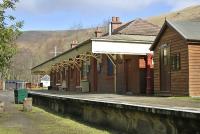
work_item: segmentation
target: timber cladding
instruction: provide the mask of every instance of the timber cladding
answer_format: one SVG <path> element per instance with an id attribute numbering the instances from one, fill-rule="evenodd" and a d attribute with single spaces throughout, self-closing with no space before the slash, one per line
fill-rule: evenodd
<path id="1" fill-rule="evenodd" d="M 177 96 L 188 95 L 189 93 L 188 89 L 189 85 L 188 76 L 189 76 L 188 59 L 188 46 L 186 43 L 185 39 L 180 35 L 172 28 L 168 26 L 167 27 L 162 34 L 162 35 L 154 51 L 154 90 L 155 94 L 159 95 L 170 96 Z M 175 71 L 171 69 L 171 60 L 169 60 L 170 65 L 169 69 L 170 79 L 168 83 L 170 88 L 168 91 L 161 91 L 161 71 L 160 66 L 161 68 L 160 57 L 160 49 L 163 44 L 164 46 L 164 44 L 168 45 L 170 49 L 170 56 L 174 54 L 179 53 L 180 55 L 180 69 Z M 171 58 L 172 57 L 168 58 L 171 59 Z"/>
<path id="2" fill-rule="evenodd" d="M 189 61 L 189 92 L 190 96 L 200 96 L 200 43 L 196 44 L 188 44 Z"/>

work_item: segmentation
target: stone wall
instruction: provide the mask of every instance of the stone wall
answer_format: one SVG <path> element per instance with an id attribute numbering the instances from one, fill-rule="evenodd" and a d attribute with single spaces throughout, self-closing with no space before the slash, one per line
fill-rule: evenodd
<path id="1" fill-rule="evenodd" d="M 129 105 L 119 104 L 100 102 L 84 100 L 69 98 L 42 96 L 33 94 L 29 94 L 33 99 L 33 104 L 37 106 L 43 106 L 49 109 L 57 112 L 63 114 L 69 114 L 77 117 L 85 121 L 102 126 L 120 131 L 137 134 L 196 134 L 200 134 L 200 118 L 199 113 L 190 113 L 178 111 L 174 111 L 154 108 L 150 107 L 131 106 Z"/>

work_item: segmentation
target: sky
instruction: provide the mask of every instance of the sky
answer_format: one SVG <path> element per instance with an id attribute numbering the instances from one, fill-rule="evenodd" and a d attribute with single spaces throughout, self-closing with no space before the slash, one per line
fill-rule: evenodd
<path id="1" fill-rule="evenodd" d="M 121 17 L 120 18 L 122 22 L 126 22 L 132 20 L 136 18 L 147 18 L 151 16 L 155 16 L 174 11 L 176 11 L 189 6 L 200 4 L 200 0 L 20 0 L 16 5 L 15 11 L 9 11 L 9 13 L 15 16 L 19 21 L 24 20 L 24 25 L 22 29 L 23 31 L 36 30 L 63 30 L 74 29 L 78 27 L 83 28 L 94 27 L 99 26 L 110 19 L 113 16 Z"/>

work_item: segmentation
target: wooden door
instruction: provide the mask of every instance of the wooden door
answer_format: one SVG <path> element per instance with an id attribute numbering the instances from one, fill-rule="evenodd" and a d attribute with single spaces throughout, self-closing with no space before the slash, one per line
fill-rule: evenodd
<path id="1" fill-rule="evenodd" d="M 131 81 L 132 83 L 131 74 L 132 70 L 131 66 L 132 68 L 131 64 L 131 60 L 129 59 L 127 60 L 125 60 L 125 79 L 126 83 L 125 81 L 126 85 L 126 92 L 132 91 L 131 90 Z"/>
<path id="2" fill-rule="evenodd" d="M 160 78 L 161 82 L 160 80 L 161 91 L 169 91 L 171 88 L 171 83 L 170 78 L 171 80 L 170 71 L 170 47 L 167 45 L 163 45 L 160 50 Z"/>

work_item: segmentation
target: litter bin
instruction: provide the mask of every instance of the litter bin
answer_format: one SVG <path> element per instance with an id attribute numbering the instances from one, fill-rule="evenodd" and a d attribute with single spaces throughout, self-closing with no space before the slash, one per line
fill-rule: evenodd
<path id="1" fill-rule="evenodd" d="M 18 104 L 23 103 L 24 99 L 28 96 L 28 93 L 26 89 L 17 89 L 19 90 L 14 90 L 15 104 Z"/>

